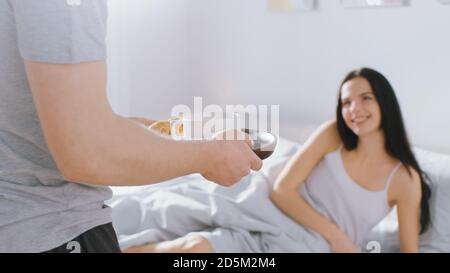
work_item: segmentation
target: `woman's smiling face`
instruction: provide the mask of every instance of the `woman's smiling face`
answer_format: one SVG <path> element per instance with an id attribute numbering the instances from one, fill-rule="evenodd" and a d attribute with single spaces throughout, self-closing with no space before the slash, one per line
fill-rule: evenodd
<path id="1" fill-rule="evenodd" d="M 364 77 L 357 77 L 346 82 L 342 87 L 341 91 L 342 115 L 347 127 L 351 129 L 357 136 L 363 136 L 380 130 L 381 120 L 381 113 L 380 108 L 369 82 Z"/>

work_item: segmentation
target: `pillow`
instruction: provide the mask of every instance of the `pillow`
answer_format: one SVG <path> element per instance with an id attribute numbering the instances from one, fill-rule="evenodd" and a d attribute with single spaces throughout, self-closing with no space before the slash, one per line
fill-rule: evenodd
<path id="1" fill-rule="evenodd" d="M 421 237 L 420 247 L 422 252 L 450 252 L 450 156 L 436 153 L 420 149 L 415 149 L 415 152 L 420 165 L 424 171 L 430 178 L 430 185 L 432 193 L 432 196 L 430 200 L 431 224 L 430 229 L 424 234 Z"/>
<path id="2" fill-rule="evenodd" d="M 300 145 L 299 143 L 289 140 L 283 137 L 278 137 L 278 141 L 274 154 L 268 159 L 272 158 L 288 156 L 293 156 L 298 149 Z"/>
<path id="3" fill-rule="evenodd" d="M 281 172 L 292 157 L 298 150 L 301 144 L 294 142 L 282 137 L 279 137 L 277 145 L 275 151 L 269 158 L 265 159 L 263 163 L 263 168 L 258 172 L 266 177 L 269 182 L 273 184 Z"/>

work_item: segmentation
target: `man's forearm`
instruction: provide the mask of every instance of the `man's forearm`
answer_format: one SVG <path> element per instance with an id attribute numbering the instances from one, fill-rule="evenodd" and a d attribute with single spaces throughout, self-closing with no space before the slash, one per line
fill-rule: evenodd
<path id="1" fill-rule="evenodd" d="M 203 171 L 206 167 L 209 147 L 215 144 L 207 141 L 176 141 L 156 134 L 128 119 L 115 115 L 102 123 L 102 127 L 90 136 L 84 147 L 79 150 L 87 152 L 77 154 L 76 157 L 82 160 L 71 169 L 67 178 L 76 182 L 103 185 L 139 185 L 155 183 L 181 176 Z"/>

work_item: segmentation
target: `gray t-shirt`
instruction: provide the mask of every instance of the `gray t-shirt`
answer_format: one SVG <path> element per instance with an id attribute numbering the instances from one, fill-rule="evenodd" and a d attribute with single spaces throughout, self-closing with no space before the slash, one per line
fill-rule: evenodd
<path id="1" fill-rule="evenodd" d="M 111 210 L 102 204 L 112 196 L 109 187 L 94 187 L 65 181 L 52 158 L 43 136 L 24 68 L 24 59 L 34 61 L 52 63 L 71 64 L 89 61 L 106 61 L 106 47 L 105 43 L 107 10 L 106 0 L 0 0 L 0 252 L 39 252 L 57 247 L 96 226 L 111 222 Z"/>

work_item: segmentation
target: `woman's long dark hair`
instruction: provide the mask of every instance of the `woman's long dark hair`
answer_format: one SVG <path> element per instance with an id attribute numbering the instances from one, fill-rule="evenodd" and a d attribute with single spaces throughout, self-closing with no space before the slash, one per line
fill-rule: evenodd
<path id="1" fill-rule="evenodd" d="M 354 78 L 361 77 L 368 81 L 379 105 L 381 112 L 381 129 L 383 130 L 385 141 L 385 148 L 388 154 L 402 162 L 411 175 L 410 167 L 412 168 L 420 175 L 422 194 L 421 200 L 420 223 L 420 234 L 424 233 L 430 224 L 430 219 L 429 200 L 431 196 L 431 190 L 426 182 L 427 176 L 420 167 L 411 149 L 405 128 L 399 104 L 393 89 L 388 80 L 380 73 L 372 69 L 367 68 L 363 68 L 351 72 L 346 76 L 341 85 L 339 91 L 337 109 L 337 125 L 340 137 L 345 147 L 348 151 L 354 150 L 358 144 L 358 137 L 346 124 L 343 118 L 342 113 L 341 91 L 344 84 Z"/>

